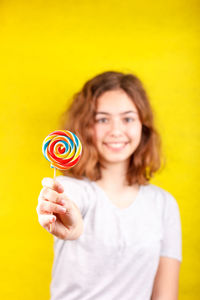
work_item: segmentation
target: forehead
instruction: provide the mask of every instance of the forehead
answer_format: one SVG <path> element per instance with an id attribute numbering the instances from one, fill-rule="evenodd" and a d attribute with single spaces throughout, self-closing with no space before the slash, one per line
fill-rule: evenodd
<path id="1" fill-rule="evenodd" d="M 107 112 L 111 114 L 119 114 L 125 111 L 129 111 L 131 110 L 137 112 L 137 109 L 132 99 L 122 90 L 114 90 L 110 91 L 107 91 L 102 94 L 97 100 L 96 111 L 102 111 Z"/>

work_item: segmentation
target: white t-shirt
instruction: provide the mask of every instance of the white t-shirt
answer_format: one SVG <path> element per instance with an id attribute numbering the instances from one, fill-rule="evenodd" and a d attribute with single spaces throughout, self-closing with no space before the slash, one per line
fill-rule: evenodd
<path id="1" fill-rule="evenodd" d="M 86 178 L 81 180 L 59 175 L 56 179 L 63 185 L 66 195 L 79 206 L 84 222 L 84 233 L 76 240 L 62 240 L 54 237 L 54 262 L 52 272 L 52 280 L 50 288 L 51 294 L 51 300 L 150 300 L 152 292 L 153 284 L 159 262 L 160 255 L 173 258 L 182 261 L 182 249 L 181 226 L 178 204 L 171 194 L 159 187 L 153 184 L 141 185 L 136 198 L 129 207 L 121 209 L 114 205 L 100 186 Z"/>

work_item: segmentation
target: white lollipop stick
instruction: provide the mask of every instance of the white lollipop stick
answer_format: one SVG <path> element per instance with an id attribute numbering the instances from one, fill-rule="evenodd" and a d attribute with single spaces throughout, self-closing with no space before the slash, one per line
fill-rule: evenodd
<path id="1" fill-rule="evenodd" d="M 54 166 L 54 180 L 55 182 L 56 174 L 56 168 Z M 52 224 L 50 224 L 50 232 L 52 232 Z M 53 215 L 53 213 L 50 214 Z"/>

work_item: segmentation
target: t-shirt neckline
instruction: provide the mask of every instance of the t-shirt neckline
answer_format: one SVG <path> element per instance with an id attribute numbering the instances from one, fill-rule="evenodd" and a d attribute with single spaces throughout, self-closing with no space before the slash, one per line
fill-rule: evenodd
<path id="1" fill-rule="evenodd" d="M 109 198 L 109 197 L 103 189 L 103 188 L 100 187 L 95 181 L 91 181 L 91 182 L 104 196 L 109 204 L 115 211 L 120 213 L 122 214 L 128 211 L 130 211 L 131 208 L 135 206 L 139 199 L 140 198 L 143 186 L 144 185 L 139 185 L 139 189 L 136 195 L 135 199 L 128 207 L 124 208 L 120 208 L 118 207 L 114 204 L 112 202 Z"/>

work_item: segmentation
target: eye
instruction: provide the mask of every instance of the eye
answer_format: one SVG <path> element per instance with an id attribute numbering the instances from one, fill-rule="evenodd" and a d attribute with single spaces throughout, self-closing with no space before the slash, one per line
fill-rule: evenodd
<path id="1" fill-rule="evenodd" d="M 95 122 L 100 123 L 105 123 L 109 120 L 106 118 L 103 118 L 95 120 Z"/>
<path id="2" fill-rule="evenodd" d="M 135 118 L 127 117 L 123 119 L 128 123 L 133 122 L 135 120 L 133 119 Z"/>

